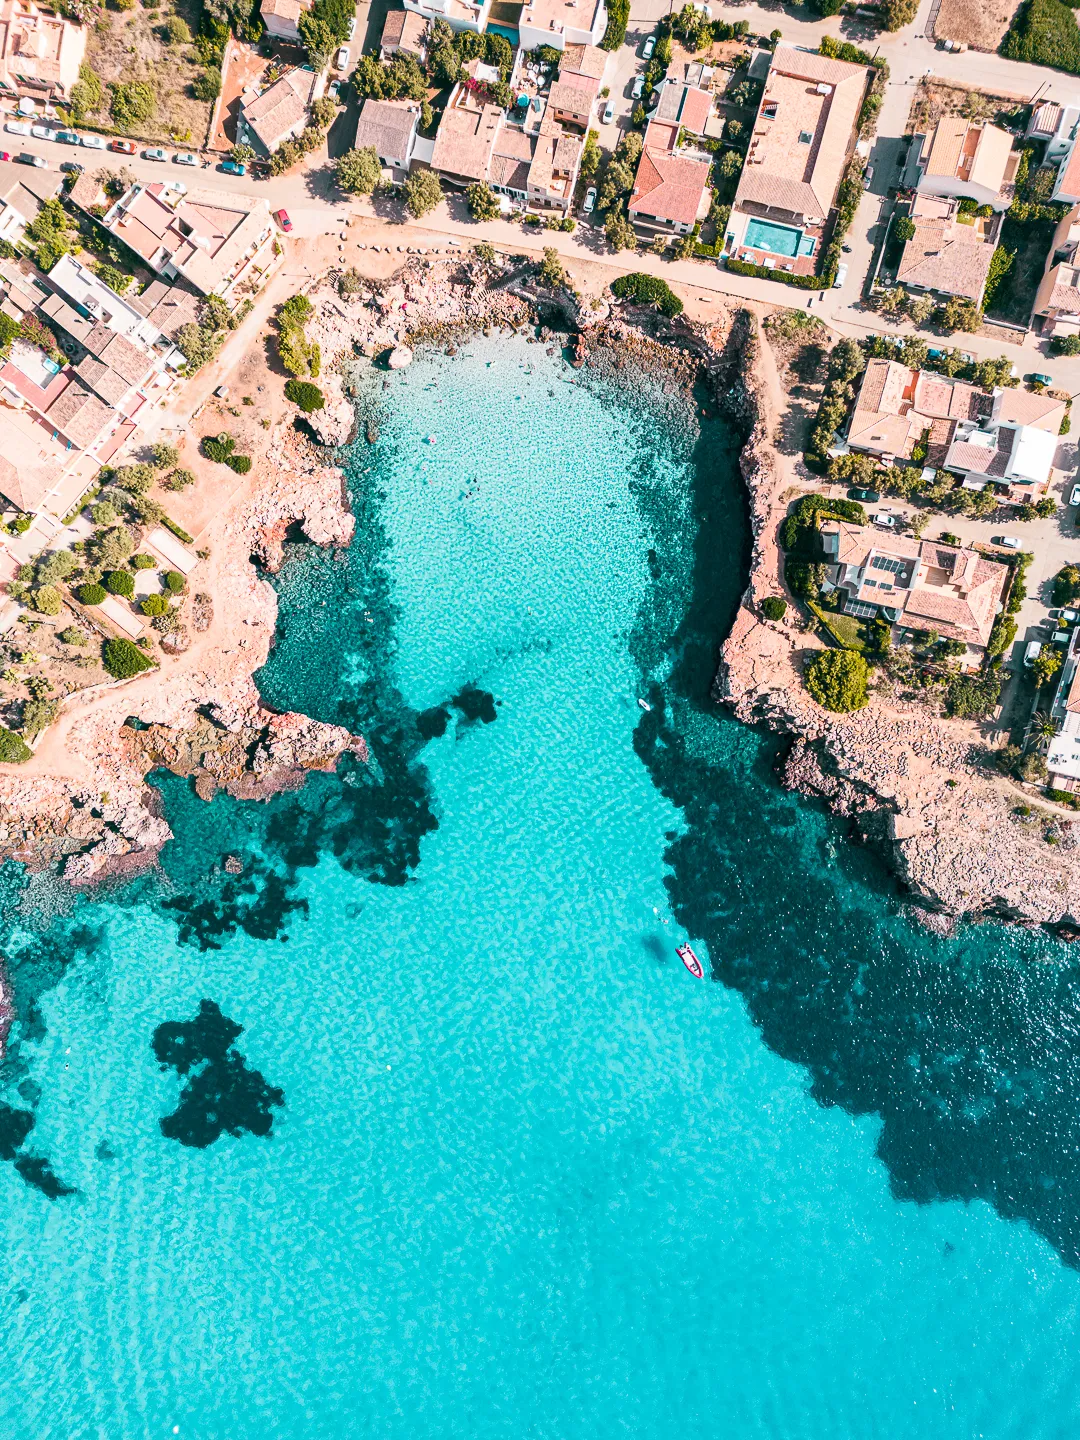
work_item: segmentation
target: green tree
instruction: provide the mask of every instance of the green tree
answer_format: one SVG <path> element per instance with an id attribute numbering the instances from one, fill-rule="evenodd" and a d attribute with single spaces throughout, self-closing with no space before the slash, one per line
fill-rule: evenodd
<path id="1" fill-rule="evenodd" d="M 166 613 L 170 608 L 166 597 L 161 594 L 151 594 L 144 598 L 141 603 L 140 608 L 143 614 L 150 617 Z"/>
<path id="2" fill-rule="evenodd" d="M 781 597 L 769 595 L 760 602 L 760 609 L 765 618 L 771 621 L 778 622 L 782 620 L 787 610 L 787 602 Z"/>
<path id="3" fill-rule="evenodd" d="M 213 102 L 221 93 L 222 83 L 221 70 L 214 68 L 208 68 L 195 77 L 192 83 L 192 93 L 196 99 L 206 102 Z"/>
<path id="4" fill-rule="evenodd" d="M 954 296 L 950 296 L 941 309 L 940 318 L 942 328 L 950 333 L 961 332 L 973 333 L 980 328 L 983 318 L 982 311 L 970 300 Z"/>
<path id="5" fill-rule="evenodd" d="M 478 222 L 489 222 L 498 219 L 501 212 L 499 198 L 487 182 L 479 182 L 467 187 L 466 200 L 471 217 Z"/>
<path id="6" fill-rule="evenodd" d="M 118 679 L 129 678 L 151 668 L 152 662 L 146 657 L 141 649 L 128 639 L 112 638 L 104 643 L 102 657 L 103 664 L 108 673 Z"/>
<path id="7" fill-rule="evenodd" d="M 918 0 L 884 0 L 882 10 L 886 29 L 891 32 L 897 31 L 909 24 L 915 19 L 918 7 Z"/>
<path id="8" fill-rule="evenodd" d="M 352 148 L 340 156 L 334 163 L 334 174 L 336 183 L 340 189 L 349 194 L 371 195 L 380 185 L 382 180 L 382 167 L 374 147 Z"/>
<path id="9" fill-rule="evenodd" d="M 1057 505 L 1051 496 L 1046 496 L 1039 500 L 1034 507 L 1037 515 L 1041 518 L 1050 518 L 1057 512 Z"/>
<path id="10" fill-rule="evenodd" d="M 55 718 L 59 709 L 58 701 L 38 698 L 32 698 L 24 702 L 20 722 L 21 731 L 32 740 L 42 733 Z"/>
<path id="11" fill-rule="evenodd" d="M 558 252 L 554 247 L 544 247 L 543 258 L 538 271 L 538 278 L 540 283 L 551 289 L 557 289 L 563 287 L 566 282 L 566 273 Z"/>
<path id="12" fill-rule="evenodd" d="M 1067 606 L 1080 595 L 1080 567 L 1073 565 L 1066 565 L 1054 576 L 1052 595 L 1054 606 Z"/>
<path id="13" fill-rule="evenodd" d="M 107 573 L 104 579 L 105 587 L 109 593 L 127 598 L 131 597 L 134 593 L 134 578 L 128 570 L 114 570 Z"/>
<path id="14" fill-rule="evenodd" d="M 0 726 L 0 763 L 24 763 L 33 753 L 20 736 L 5 727 Z"/>
<path id="15" fill-rule="evenodd" d="M 1032 719 L 1030 730 L 1032 742 L 1038 751 L 1045 752 L 1058 733 L 1058 723 L 1046 711 L 1037 711 Z"/>
<path id="16" fill-rule="evenodd" d="M 325 398 L 320 388 L 310 382 L 294 378 L 287 381 L 284 388 L 285 396 L 303 412 L 308 413 L 323 409 L 325 405 Z"/>
<path id="17" fill-rule="evenodd" d="M 166 442 L 160 441 L 152 445 L 150 450 L 151 462 L 155 470 L 170 470 L 175 468 L 179 461 L 179 452 L 178 448 Z"/>
<path id="18" fill-rule="evenodd" d="M 338 104 L 327 95 L 323 95 L 311 105 L 311 116 L 313 125 L 320 130 L 326 130 L 332 125 L 338 113 Z"/>
<path id="19" fill-rule="evenodd" d="M 1032 672 L 1038 684 L 1042 685 L 1048 683 L 1057 673 L 1061 667 L 1062 663 L 1061 655 L 1057 649 L 1044 644 L 1040 652 L 1035 658 L 1031 666 Z"/>
<path id="20" fill-rule="evenodd" d="M 840 713 L 845 713 L 865 707 L 868 703 L 867 689 L 868 667 L 864 658 L 859 652 L 851 650 L 825 650 L 814 656 L 807 666 L 806 675 L 807 688 L 814 699 L 826 709 Z"/>
<path id="21" fill-rule="evenodd" d="M 916 326 L 922 326 L 929 320 L 936 308 L 936 302 L 928 296 L 909 296 L 906 307 L 908 316 Z"/>
<path id="22" fill-rule="evenodd" d="M 411 175 L 404 185 L 405 204 L 408 211 L 414 218 L 419 219 L 438 206 L 444 195 L 437 175 L 432 170 L 420 170 Z"/>
<path id="23" fill-rule="evenodd" d="M 178 468 L 172 472 L 163 483 L 165 488 L 171 491 L 179 491 L 195 483 L 195 476 L 190 470 Z"/>
<path id="24" fill-rule="evenodd" d="M 87 542 L 86 550 L 87 556 L 91 563 L 103 570 L 111 570 L 123 564 L 133 552 L 134 544 L 131 533 L 126 526 L 120 525 L 97 531 Z"/>
<path id="25" fill-rule="evenodd" d="M 58 590 L 53 585 L 45 585 L 31 592 L 29 599 L 32 608 L 39 613 L 51 616 L 59 615 L 63 606 L 62 598 Z"/>
<path id="26" fill-rule="evenodd" d="M 319 17 L 313 8 L 300 14 L 297 24 L 301 41 L 307 51 L 313 67 L 317 71 L 321 70 L 326 64 L 338 43 L 336 35 L 327 22 Z"/>
<path id="27" fill-rule="evenodd" d="M 77 587 L 75 594 L 77 599 L 84 605 L 99 605 L 106 599 L 107 593 L 103 586 L 95 583 L 88 583 Z"/>
<path id="28" fill-rule="evenodd" d="M 637 237 L 633 227 L 620 208 L 611 208 L 605 223 L 605 236 L 609 245 L 616 251 L 637 249 Z"/>
<path id="29" fill-rule="evenodd" d="M 67 579 L 79 567 L 75 555 L 68 549 L 46 552 L 40 556 L 35 565 L 35 578 L 38 584 L 48 586 Z"/>

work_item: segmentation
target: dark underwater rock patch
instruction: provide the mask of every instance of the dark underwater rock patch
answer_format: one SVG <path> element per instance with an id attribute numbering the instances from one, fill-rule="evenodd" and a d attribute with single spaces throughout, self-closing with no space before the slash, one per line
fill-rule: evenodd
<path id="1" fill-rule="evenodd" d="M 284 1091 L 267 1083 L 261 1073 L 249 1066 L 233 1044 L 245 1028 L 224 1015 L 214 1002 L 202 999 L 197 1015 L 190 1021 L 164 1021 L 154 1032 L 151 1045 L 162 1070 L 174 1069 L 179 1076 L 191 1076 L 181 1092 L 176 1110 L 160 1119 L 162 1135 L 192 1148 L 207 1148 L 225 1132 L 237 1138 L 245 1133 L 269 1137 L 273 1124 L 273 1109 L 285 1105 Z"/>
<path id="2" fill-rule="evenodd" d="M 0 1103 L 0 1160 L 10 1162 L 26 1183 L 36 1188 L 51 1201 L 77 1193 L 74 1187 L 69 1186 L 58 1178 L 46 1158 L 20 1150 L 35 1125 L 34 1113 Z"/>
<path id="3" fill-rule="evenodd" d="M 496 705 L 493 694 L 483 690 L 473 683 L 468 683 L 452 698 L 451 703 L 459 712 L 466 723 L 474 723 L 478 721 L 487 724 L 493 723 L 497 717 Z"/>

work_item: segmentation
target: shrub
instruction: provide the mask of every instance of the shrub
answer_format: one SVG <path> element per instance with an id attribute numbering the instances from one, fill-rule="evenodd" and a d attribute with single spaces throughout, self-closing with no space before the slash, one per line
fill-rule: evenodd
<path id="1" fill-rule="evenodd" d="M 768 596 L 761 601 L 760 608 L 766 619 L 777 622 L 783 619 L 787 608 L 787 602 L 782 597 Z"/>
<path id="2" fill-rule="evenodd" d="M 538 280 L 545 286 L 552 289 L 562 288 L 566 282 L 566 273 L 557 250 L 552 247 L 543 247 L 543 258 L 538 271 Z"/>
<path id="3" fill-rule="evenodd" d="M 918 0 L 885 0 L 882 9 L 886 29 L 891 32 L 898 31 L 915 19 L 918 7 Z"/>
<path id="4" fill-rule="evenodd" d="M 143 599 L 140 608 L 144 615 L 151 617 L 163 614 L 169 609 L 168 601 L 163 594 L 151 594 Z"/>
<path id="5" fill-rule="evenodd" d="M 230 454 L 226 459 L 225 463 L 238 474 L 246 474 L 252 469 L 252 461 L 250 457 L 245 455 Z"/>
<path id="6" fill-rule="evenodd" d="M 91 517 L 96 525 L 107 525 L 116 521 L 119 517 L 119 512 L 110 501 L 101 501 L 91 507 Z"/>
<path id="7" fill-rule="evenodd" d="M 59 632 L 57 638 L 63 643 L 74 646 L 81 647 L 87 645 L 87 636 L 84 631 L 74 626 L 69 626 Z"/>
<path id="8" fill-rule="evenodd" d="M 1049 347 L 1050 354 L 1054 356 L 1075 356 L 1080 354 L 1080 336 L 1070 335 L 1068 336 L 1056 336 L 1051 339 Z"/>
<path id="9" fill-rule="evenodd" d="M 893 232 L 897 239 L 905 243 L 914 238 L 916 231 L 915 223 L 907 216 L 901 216 L 896 221 L 893 227 Z"/>
<path id="10" fill-rule="evenodd" d="M 868 667 L 864 657 L 855 650 L 827 650 L 815 655 L 807 667 L 806 675 L 807 687 L 813 698 L 826 709 L 844 714 L 864 707 L 868 704 L 867 687 Z"/>
<path id="11" fill-rule="evenodd" d="M 221 71 L 215 68 L 209 68 L 197 75 L 192 84 L 192 91 L 195 99 L 210 103 L 220 95 L 222 83 Z"/>
<path id="12" fill-rule="evenodd" d="M 421 218 L 439 205 L 443 197 L 442 189 L 438 176 L 431 170 L 422 170 L 410 175 L 403 188 L 406 208 L 411 216 L 417 219 Z"/>
<path id="13" fill-rule="evenodd" d="M 5 727 L 0 726 L 0 763 L 24 763 L 33 753 L 20 736 Z"/>
<path id="14" fill-rule="evenodd" d="M 31 607 L 39 613 L 51 616 L 55 616 L 60 614 L 63 602 L 59 592 L 53 585 L 45 585 L 31 592 L 30 599 Z"/>
<path id="15" fill-rule="evenodd" d="M 1073 11 L 1059 0 L 1026 0 L 1017 14 L 1001 46 L 1001 53 L 1008 58 L 1034 64 L 1045 65 L 1074 73 L 1080 73 L 1080 34 Z"/>
<path id="16" fill-rule="evenodd" d="M 190 470 L 178 468 L 163 482 L 165 488 L 171 491 L 180 491 L 195 482 L 195 476 Z"/>
<path id="17" fill-rule="evenodd" d="M 179 571 L 166 571 L 162 578 L 162 581 L 165 587 L 170 593 L 177 594 L 184 591 L 186 584 L 185 577 Z"/>
<path id="18" fill-rule="evenodd" d="M 616 252 L 624 249 L 632 251 L 637 249 L 637 236 L 632 225 L 619 207 L 615 206 L 609 211 L 605 224 L 605 236 L 609 244 Z"/>
<path id="19" fill-rule="evenodd" d="M 285 396 L 304 413 L 311 413 L 325 408 L 325 397 L 319 387 L 308 381 L 292 378 L 286 382 L 284 389 Z"/>
<path id="20" fill-rule="evenodd" d="M 600 48 L 613 52 L 618 51 L 625 41 L 626 33 L 630 17 L 630 0 L 610 0 L 607 11 L 608 21 L 604 36 L 600 43 Z"/>
<path id="21" fill-rule="evenodd" d="M 1064 606 L 1069 604 L 1080 595 L 1080 567 L 1073 565 L 1066 565 L 1054 576 L 1052 595 L 1054 606 Z"/>
<path id="22" fill-rule="evenodd" d="M 179 461 L 179 450 L 174 446 L 165 442 L 157 442 L 151 448 L 151 465 L 158 470 L 170 470 L 176 467 Z"/>
<path id="23" fill-rule="evenodd" d="M 144 553 L 138 553 L 131 556 L 128 563 L 132 569 L 137 571 L 155 568 L 156 562 L 152 556 Z"/>
<path id="24" fill-rule="evenodd" d="M 122 570 L 114 570 L 105 575 L 105 587 L 111 594 L 130 598 L 134 592 L 134 579 L 130 572 Z"/>
<path id="25" fill-rule="evenodd" d="M 169 43 L 174 45 L 189 44 L 192 38 L 190 29 L 186 21 L 178 15 L 173 15 L 166 21 L 165 32 Z"/>
<path id="26" fill-rule="evenodd" d="M 106 598 L 107 591 L 98 583 L 89 583 L 78 586 L 74 592 L 77 599 L 83 604 L 88 606 L 101 604 Z"/>
<path id="27" fill-rule="evenodd" d="M 984 718 L 991 714 L 996 707 L 1000 693 L 1001 681 L 995 671 L 976 675 L 960 675 L 951 680 L 945 692 L 945 707 L 948 715 L 960 718 Z"/>
<path id="28" fill-rule="evenodd" d="M 113 479 L 114 484 L 119 488 L 133 495 L 143 494 L 150 488 L 154 481 L 154 472 L 151 466 L 144 463 L 123 466 L 116 470 Z"/>
<path id="29" fill-rule="evenodd" d="M 36 738 L 56 717 L 59 707 L 57 701 L 40 698 L 32 698 L 23 703 L 20 725 L 21 730 L 32 739 Z"/>
<path id="30" fill-rule="evenodd" d="M 104 667 L 110 675 L 118 679 L 129 678 L 151 668 L 151 662 L 131 640 L 120 638 L 111 638 L 103 644 L 102 659 Z"/>
<path id="31" fill-rule="evenodd" d="M 1017 622 L 1008 613 L 1003 613 L 995 619 L 987 645 L 987 654 L 991 657 L 1004 654 L 1012 644 L 1017 634 Z"/>
<path id="32" fill-rule="evenodd" d="M 340 189 L 349 194 L 371 195 L 379 186 L 382 178 L 382 167 L 374 147 L 361 147 L 348 150 L 334 162 L 335 181 Z"/>
<path id="33" fill-rule="evenodd" d="M 611 287 L 616 298 L 629 300 L 639 304 L 654 304 L 666 316 L 673 318 L 683 312 L 683 303 L 663 280 L 643 272 L 631 272 L 616 278 Z"/>
<path id="34" fill-rule="evenodd" d="M 205 457 L 217 463 L 225 463 L 235 448 L 235 439 L 226 432 L 222 432 L 215 436 L 204 437 L 200 444 L 200 449 Z"/>
<path id="35" fill-rule="evenodd" d="M 487 182 L 479 182 L 467 187 L 466 200 L 471 217 L 478 222 L 493 221 L 500 217 L 501 209 L 498 197 Z"/>
<path id="36" fill-rule="evenodd" d="M 110 104 L 110 114 L 118 127 L 127 128 L 144 124 L 153 117 L 156 109 L 156 97 L 154 87 L 143 81 L 115 82 L 110 85 L 112 96 Z M 218 93 L 220 92 L 220 74 L 218 74 Z"/>

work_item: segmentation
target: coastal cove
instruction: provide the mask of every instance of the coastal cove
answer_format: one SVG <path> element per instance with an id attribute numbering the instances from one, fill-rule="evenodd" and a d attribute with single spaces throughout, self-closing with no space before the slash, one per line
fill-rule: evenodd
<path id="1" fill-rule="evenodd" d="M 10 1435 L 261 1437 L 778 1436 L 1047 1437 L 1068 1432 L 1080 1416 L 1075 1334 L 1080 1298 L 1075 951 L 1043 934 L 990 923 L 929 935 L 870 853 L 847 845 L 842 824 L 776 784 L 777 739 L 746 727 L 709 699 L 718 646 L 735 614 L 750 552 L 736 436 L 714 412 L 626 375 L 620 387 L 520 339 L 478 338 L 360 385 L 361 437 L 343 459 L 356 529 L 337 552 L 286 539 L 275 647 L 256 681 L 265 702 L 365 737 L 367 752 L 257 804 L 222 792 L 206 803 L 178 776 L 154 773 L 172 834 L 155 873 L 87 896 L 5 867 L 0 924 L 17 1006 L 0 1136 L 0 1309 L 8 1369 L 0 1425 Z M 674 954 L 688 935 L 714 979 L 693 981 Z"/>

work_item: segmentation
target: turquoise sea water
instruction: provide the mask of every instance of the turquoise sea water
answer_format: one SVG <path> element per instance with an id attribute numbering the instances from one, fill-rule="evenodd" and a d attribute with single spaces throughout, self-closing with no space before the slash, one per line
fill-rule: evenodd
<path id="1" fill-rule="evenodd" d="M 747 538 L 730 437 L 719 420 L 692 421 L 643 393 L 606 397 L 536 345 L 476 340 L 457 356 L 424 359 L 368 396 L 382 436 L 350 461 L 358 534 L 347 556 L 291 547 L 277 648 L 259 681 L 269 701 L 363 729 L 374 759 L 265 805 L 198 801 L 180 780 L 158 777 L 175 833 L 161 876 L 76 904 L 57 886 L 2 872 L 3 942 L 20 1001 L 0 1126 L 0 1436 L 7 1437 L 538 1437 L 1070 1437 L 1080 1419 L 1077 989 L 1073 952 L 1043 937 L 986 925 L 941 942 L 912 927 L 891 884 L 832 821 L 775 786 L 772 740 L 741 728 L 706 703 L 718 643 L 740 590 Z M 713 974 L 695 982 L 673 953 L 688 934 Z M 245 858 L 240 878 L 219 868 L 230 851 Z"/>

